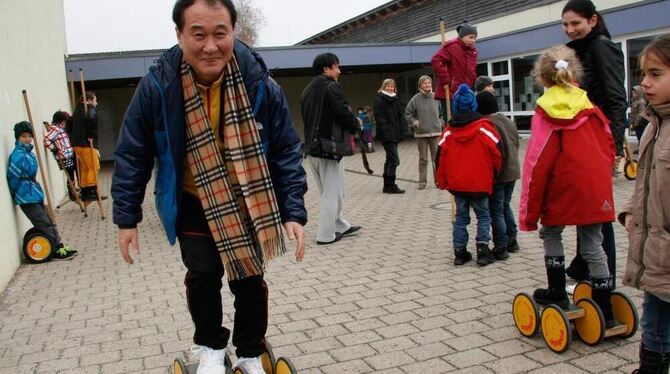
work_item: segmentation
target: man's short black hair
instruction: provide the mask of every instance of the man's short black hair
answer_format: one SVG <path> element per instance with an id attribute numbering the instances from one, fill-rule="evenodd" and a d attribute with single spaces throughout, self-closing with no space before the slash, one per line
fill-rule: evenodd
<path id="1" fill-rule="evenodd" d="M 338 57 L 334 54 L 330 53 L 323 53 L 316 56 L 313 62 L 313 71 L 314 75 L 318 75 L 323 73 L 325 67 L 332 68 L 335 64 L 339 65 L 339 61 Z"/>
<path id="2" fill-rule="evenodd" d="M 175 3 L 172 14 L 172 19 L 180 33 L 183 29 L 184 23 L 184 13 L 186 9 L 194 4 L 196 0 L 177 0 Z M 236 24 L 237 15 L 235 7 L 231 0 L 202 0 L 209 6 L 213 6 L 217 4 L 221 5 L 227 9 L 230 15 L 232 24 L 232 28 L 234 29 Z"/>

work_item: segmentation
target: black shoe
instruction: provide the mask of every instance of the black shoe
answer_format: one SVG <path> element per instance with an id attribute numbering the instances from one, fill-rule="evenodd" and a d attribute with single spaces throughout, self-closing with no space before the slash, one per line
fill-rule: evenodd
<path id="1" fill-rule="evenodd" d="M 492 253 L 495 259 L 498 260 L 505 260 L 509 258 L 509 255 L 507 251 L 506 247 L 498 246 L 494 246 Z"/>
<path id="2" fill-rule="evenodd" d="M 578 253 L 573 259 L 570 264 L 565 270 L 565 274 L 569 277 L 578 282 L 582 281 L 586 281 L 590 280 L 590 276 L 588 268 L 585 261 L 583 259 Z"/>
<path id="3" fill-rule="evenodd" d="M 401 189 L 395 184 L 389 186 L 385 193 L 392 194 L 404 194 L 405 192 L 406 191 Z"/>
<path id="4" fill-rule="evenodd" d="M 348 236 L 353 234 L 358 231 L 363 227 L 359 226 L 352 225 L 351 227 L 344 232 L 342 233 L 336 233 L 336 237 L 338 234 L 342 237 Z"/>
<path id="5" fill-rule="evenodd" d="M 670 352 L 661 353 L 649 350 L 643 343 L 640 344 L 639 359 L 640 367 L 633 372 L 634 373 L 644 374 L 649 373 L 659 373 L 666 374 L 669 372 L 670 362 Z"/>
<path id="6" fill-rule="evenodd" d="M 458 248 L 453 251 L 455 251 L 454 264 L 456 266 L 460 266 L 472 260 L 472 253 L 468 252 L 466 248 Z"/>
<path id="7" fill-rule="evenodd" d="M 495 258 L 489 249 L 487 244 L 479 243 L 475 246 L 477 246 L 477 259 L 476 263 L 480 266 L 486 266 L 490 264 L 495 262 Z"/>
<path id="8" fill-rule="evenodd" d="M 341 233 L 337 233 L 336 231 L 335 236 L 335 238 L 331 241 L 326 241 L 328 242 L 322 241 L 318 241 L 317 239 L 317 245 L 325 245 L 332 244 L 340 240 L 343 236 L 343 234 Z"/>
<path id="9" fill-rule="evenodd" d="M 567 310 L 569 307 L 569 300 L 565 289 L 556 289 L 550 288 L 548 289 L 536 289 L 533 294 L 533 298 L 538 304 L 543 305 L 555 304 L 564 310 Z"/>
<path id="10" fill-rule="evenodd" d="M 516 239 L 517 238 L 510 238 L 508 241 L 507 248 L 507 252 L 512 253 L 518 252 L 520 249 L 519 245 Z"/>

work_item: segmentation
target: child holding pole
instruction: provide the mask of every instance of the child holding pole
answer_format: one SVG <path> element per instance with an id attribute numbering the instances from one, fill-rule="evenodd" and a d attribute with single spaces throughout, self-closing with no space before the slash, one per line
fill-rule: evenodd
<path id="1" fill-rule="evenodd" d="M 36 178 L 38 167 L 37 157 L 32 153 L 33 129 L 30 123 L 25 120 L 14 125 L 14 132 L 16 141 L 14 151 L 10 154 L 7 172 L 7 178 L 11 195 L 14 201 L 21 209 L 34 226 L 39 229 L 56 244 L 56 249 L 51 258 L 55 260 L 69 260 L 77 255 L 77 251 L 72 250 L 61 242 L 60 236 L 44 205 L 44 194 L 41 187 Z"/>

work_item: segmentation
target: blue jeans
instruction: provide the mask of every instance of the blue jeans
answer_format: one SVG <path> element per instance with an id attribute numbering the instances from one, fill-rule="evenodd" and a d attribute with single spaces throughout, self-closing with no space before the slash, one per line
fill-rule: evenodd
<path id="1" fill-rule="evenodd" d="M 512 238 L 516 238 L 518 230 L 510 204 L 515 185 L 515 181 L 510 182 L 493 184 L 493 193 L 489 199 L 489 207 L 492 223 L 493 242 L 496 246 L 503 247 L 507 247 L 508 239 Z"/>
<path id="2" fill-rule="evenodd" d="M 488 244 L 490 237 L 489 231 L 491 226 L 491 220 L 488 203 L 488 198 L 473 199 L 455 196 L 456 208 L 456 219 L 453 225 L 453 246 L 458 249 L 466 247 L 469 239 L 467 228 L 470 223 L 470 207 L 472 207 L 477 218 L 477 228 L 476 243 Z"/>
<path id="3" fill-rule="evenodd" d="M 642 340 L 646 348 L 652 351 L 661 353 L 670 352 L 670 317 L 670 303 L 665 302 L 652 294 L 645 291 L 642 308 L 643 312 L 641 320 L 642 334 Z"/>

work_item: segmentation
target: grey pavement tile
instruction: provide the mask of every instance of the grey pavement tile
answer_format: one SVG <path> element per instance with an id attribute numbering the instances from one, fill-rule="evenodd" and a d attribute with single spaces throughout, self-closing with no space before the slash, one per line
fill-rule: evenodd
<path id="1" fill-rule="evenodd" d="M 314 239 L 318 222 L 318 194 L 310 171 L 306 172 L 310 187 L 305 200 L 311 218 L 305 228 L 308 252 L 304 261 L 298 264 L 289 253 L 267 265 L 266 280 L 270 289 L 268 338 L 277 356 L 289 357 L 301 373 L 523 373 L 631 372 L 637 366 L 640 332 L 626 340 L 612 339 L 592 348 L 575 339 L 569 349 L 561 355 L 549 351 L 541 337 L 523 338 L 514 327 L 510 304 L 516 293 L 545 285 L 542 242 L 537 233 L 519 233 L 521 252 L 511 255 L 509 260 L 481 268 L 472 263 L 454 268 L 448 194 L 431 186 L 419 192 L 414 181 L 418 178 L 416 145 L 412 139 L 400 144 L 399 183 L 408 193 L 394 197 L 381 193 L 381 178 L 364 174 L 358 157 L 345 158 L 347 189 L 344 214 L 351 223 L 364 225 L 360 233 L 329 246 L 315 246 Z M 145 199 L 144 220 L 139 226 L 142 251 L 135 266 L 121 262 L 116 243 L 116 231 L 111 220 L 98 220 L 97 207 L 91 206 L 88 218 L 84 218 L 71 203 L 59 210 L 58 221 L 62 236 L 81 254 L 73 261 L 21 266 L 0 300 L 0 373 L 164 373 L 175 357 L 183 354 L 192 344 L 193 327 L 186 306 L 183 281 L 185 270 L 177 247 L 168 247 L 151 199 Z M 626 258 L 627 236 L 622 227 L 615 225 L 619 275 L 623 272 Z M 617 177 L 614 181 L 615 205 L 620 207 L 633 189 L 633 184 Z M 224 324 L 231 327 L 233 297 L 224 286 Z M 564 234 L 567 256 L 574 254 L 575 230 L 569 227 Z M 368 155 L 374 170 L 382 170 L 384 151 Z M 640 310 L 643 292 L 622 286 Z M 110 176 L 108 168 L 101 176 L 101 187 L 109 194 Z M 517 182 L 512 204 L 517 207 L 520 187 Z M 36 283 L 33 279 L 51 279 L 48 285 Z M 474 237 L 474 223 L 469 229 L 470 239 Z M 109 214 L 111 200 L 103 202 Z"/>

